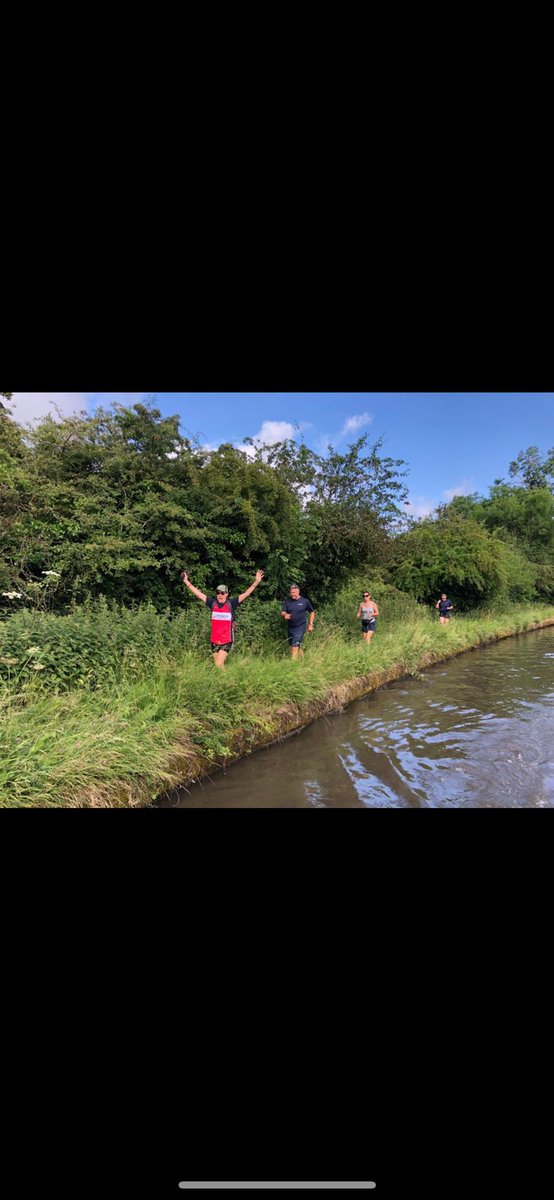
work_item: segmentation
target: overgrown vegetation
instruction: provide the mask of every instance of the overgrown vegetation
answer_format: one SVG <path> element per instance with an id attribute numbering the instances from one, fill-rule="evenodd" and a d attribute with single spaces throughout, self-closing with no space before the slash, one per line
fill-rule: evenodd
<path id="1" fill-rule="evenodd" d="M 184 567 L 197 586 L 207 590 L 220 577 L 236 592 L 261 568 L 265 571 L 260 597 L 279 600 L 293 577 L 319 606 L 330 601 L 352 573 L 378 577 L 427 602 L 446 587 L 459 607 L 514 599 L 553 598 L 554 534 L 553 451 L 542 460 L 535 446 L 523 451 L 510 466 L 511 483 L 496 479 L 488 497 L 457 497 L 427 521 L 413 522 L 405 517 L 407 463 L 384 456 L 382 438 L 370 444 L 364 435 L 340 454 L 332 448 L 322 456 L 292 438 L 273 446 L 257 447 L 247 438 L 242 450 L 226 443 L 211 453 L 201 448 L 195 435 L 181 432 L 178 416 L 163 417 L 153 401 L 60 419 L 46 418 L 25 430 L 9 417 L 9 393 L 1 393 L 7 404 L 0 404 L 0 615 L 8 615 L 21 603 L 38 607 L 47 572 L 56 572 L 57 586 L 49 589 L 49 610 L 61 614 L 101 593 L 107 601 L 128 606 L 149 603 L 159 612 L 177 613 L 195 603 L 179 582 Z"/>
<path id="2" fill-rule="evenodd" d="M 332 448 L 322 457 L 294 438 L 267 447 L 223 445 L 210 453 L 180 430 L 178 416 L 163 417 L 153 402 L 57 420 L 47 418 L 24 430 L 9 415 L 10 392 L 0 394 L 0 804 L 146 803 L 164 783 L 182 777 L 183 758 L 224 759 L 234 728 L 253 735 L 272 726 L 282 706 L 311 702 L 367 669 L 368 653 L 354 618 L 363 588 L 369 587 L 380 608 L 379 633 L 371 645 L 371 664 L 385 669 L 394 662 L 414 671 L 425 656 L 444 653 L 444 631 L 427 609 L 445 589 L 459 614 L 448 630 L 448 646 L 453 650 L 554 615 L 554 451 L 542 459 L 535 446 L 521 452 L 508 469 L 510 481 L 495 480 L 488 497 L 458 497 L 423 521 L 405 518 L 406 462 L 384 456 L 382 442 L 361 437 L 341 455 Z M 265 581 L 238 612 L 236 648 L 222 677 L 216 677 L 210 660 L 207 611 L 179 582 L 183 567 L 197 586 L 208 592 L 223 578 L 236 595 L 263 568 Z M 291 663 L 279 603 L 294 579 L 311 598 L 317 611 L 316 629 L 302 665 Z M 180 771 L 171 765 L 179 747 Z"/>
<path id="3" fill-rule="evenodd" d="M 314 634 L 303 661 L 292 662 L 285 651 L 266 654 L 237 653 L 225 672 L 216 672 L 208 657 L 180 648 L 167 655 L 160 641 L 158 654 L 148 660 L 148 669 L 133 670 L 130 665 L 95 689 L 73 688 L 56 695 L 46 691 L 25 695 L 5 688 L 0 703 L 0 807 L 126 806 L 150 803 L 165 789 L 197 773 L 199 762 L 216 765 L 229 757 L 234 736 L 240 731 L 245 749 L 256 746 L 262 736 L 278 735 L 282 716 L 300 705 L 315 705 L 332 690 L 370 671 L 388 671 L 396 665 L 405 673 L 415 673 L 432 662 L 505 633 L 526 629 L 530 623 L 554 617 L 554 606 L 535 605 L 496 615 L 488 613 L 454 619 L 446 632 L 425 608 L 407 611 L 400 622 L 383 620 L 379 634 L 369 645 L 341 634 L 341 609 L 322 613 L 322 624 Z M 138 614 L 139 630 L 145 629 Z"/>
<path id="4" fill-rule="evenodd" d="M 60 575 L 53 609 L 60 613 L 98 593 L 121 605 L 151 602 L 158 611 L 177 611 L 191 602 L 178 578 L 183 567 L 202 590 L 221 577 L 236 591 L 262 567 L 266 575 L 261 595 L 278 599 L 293 577 L 316 593 L 319 604 L 330 596 L 348 569 L 366 561 L 385 562 L 391 533 L 400 518 L 405 464 L 382 456 L 380 440 L 370 447 L 363 436 L 342 455 L 332 451 L 323 458 L 292 439 L 268 448 L 221 446 L 210 454 L 180 432 L 178 416 L 164 418 L 152 402 L 56 420 L 49 416 L 25 431 L 0 409 L 0 593 L 19 593 L 28 600 L 50 570 Z"/>

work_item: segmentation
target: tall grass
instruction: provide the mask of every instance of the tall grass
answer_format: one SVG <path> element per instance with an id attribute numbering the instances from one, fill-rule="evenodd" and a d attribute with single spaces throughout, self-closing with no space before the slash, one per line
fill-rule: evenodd
<path id="1" fill-rule="evenodd" d="M 49 691 L 47 670 L 37 673 L 43 680 L 5 678 L 0 690 L 0 807 L 149 804 L 162 789 L 180 781 L 198 754 L 215 763 L 229 754 L 232 737 L 240 729 L 253 746 L 259 737 L 277 729 L 279 711 L 321 699 L 333 688 L 373 670 L 388 670 L 397 664 L 405 672 L 415 672 L 428 663 L 500 635 L 525 629 L 532 623 L 554 617 L 554 606 L 536 605 L 455 618 L 444 628 L 430 612 L 413 605 L 398 623 L 384 616 L 370 645 L 351 633 L 353 619 L 350 607 L 319 613 L 315 634 L 306 636 L 304 660 L 291 661 L 279 624 L 280 641 L 268 641 L 265 616 L 251 648 L 232 653 L 224 672 L 217 672 L 206 649 L 205 612 L 202 628 L 202 650 L 191 648 L 186 618 L 169 621 L 147 612 L 117 615 L 107 610 L 98 621 L 66 626 L 68 636 L 65 648 L 53 622 L 74 618 L 45 618 L 42 628 L 34 631 L 34 645 L 53 654 L 55 644 L 64 649 L 69 663 L 80 661 L 80 649 L 71 647 L 86 631 L 87 661 L 94 666 L 94 686 L 86 682 L 74 687 L 59 683 L 64 677 L 58 668 Z M 28 631 L 20 615 L 14 626 L 23 642 Z M 10 657 L 11 643 L 2 656 Z M 84 668 L 77 678 L 86 680 Z"/>

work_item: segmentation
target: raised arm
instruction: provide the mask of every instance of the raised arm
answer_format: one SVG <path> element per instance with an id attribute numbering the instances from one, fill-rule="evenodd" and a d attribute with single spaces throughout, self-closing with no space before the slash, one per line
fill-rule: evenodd
<path id="1" fill-rule="evenodd" d="M 189 581 L 188 576 L 186 571 L 181 572 L 181 578 L 184 583 L 191 592 L 198 598 L 205 603 L 207 597 Z"/>
<path id="2" fill-rule="evenodd" d="M 260 583 L 264 576 L 264 572 L 260 570 L 257 570 L 255 580 L 247 590 L 238 597 L 240 603 L 242 603 L 246 598 L 252 594 L 255 589 Z"/>

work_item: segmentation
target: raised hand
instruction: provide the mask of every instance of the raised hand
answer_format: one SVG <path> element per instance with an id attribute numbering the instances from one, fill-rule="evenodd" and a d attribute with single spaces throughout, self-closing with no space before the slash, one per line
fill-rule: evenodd
<path id="1" fill-rule="evenodd" d="M 260 583 L 264 576 L 264 571 L 260 570 L 258 570 L 255 577 L 258 584 Z"/>
<path id="2" fill-rule="evenodd" d="M 189 582 L 188 575 L 186 571 L 187 570 L 183 570 L 180 577 L 181 577 L 182 581 L 186 584 Z"/>

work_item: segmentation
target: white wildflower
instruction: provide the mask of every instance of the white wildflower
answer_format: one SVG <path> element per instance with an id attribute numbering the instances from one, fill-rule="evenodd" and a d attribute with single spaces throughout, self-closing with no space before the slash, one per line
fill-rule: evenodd
<path id="1" fill-rule="evenodd" d="M 41 648 L 38 646 L 34 646 L 27 649 L 26 654 L 29 655 L 37 653 L 39 653 Z"/>
<path id="2" fill-rule="evenodd" d="M 32 669 L 36 671 L 41 671 L 45 669 L 45 666 L 41 664 L 35 664 Z"/>
<path id="3" fill-rule="evenodd" d="M 44 576 L 48 576 L 58 578 L 60 577 L 60 574 L 54 571 L 43 571 L 41 572 Z"/>
<path id="4" fill-rule="evenodd" d="M 22 594 L 17 592 L 3 592 L 2 595 L 7 598 L 11 600 L 18 598 L 24 598 Z"/>

